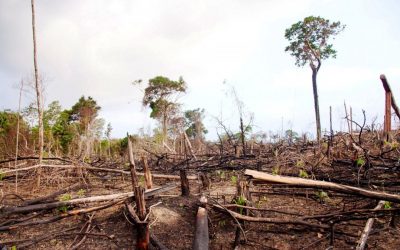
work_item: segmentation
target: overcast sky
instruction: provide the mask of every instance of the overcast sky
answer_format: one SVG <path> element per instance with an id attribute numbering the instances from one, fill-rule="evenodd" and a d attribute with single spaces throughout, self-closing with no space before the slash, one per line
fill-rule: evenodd
<path id="1" fill-rule="evenodd" d="M 396 96 L 400 101 L 400 0 L 299 0 L 295 1 L 273 0 L 206 0 L 198 1 L 176 0 L 84 0 L 55 1 L 51 0 L 36 0 L 36 18 L 39 71 L 45 76 L 46 104 L 58 99 L 64 108 L 69 108 L 83 95 L 93 97 L 102 108 L 100 116 L 113 125 L 113 137 L 122 137 L 126 132 L 135 133 L 141 128 L 148 130 L 156 124 L 148 117 L 151 112 L 140 105 L 142 93 L 130 83 L 137 79 L 145 80 L 161 74 L 175 80 L 181 75 L 188 84 L 188 93 L 180 99 L 184 109 L 204 108 L 207 114 L 205 123 L 209 131 L 209 138 L 215 138 L 217 125 L 214 117 L 219 117 L 234 130 L 238 129 L 237 109 L 233 104 L 233 98 L 226 93 L 230 86 L 234 86 L 247 111 L 254 114 L 254 131 L 279 131 L 291 128 L 299 132 L 314 132 L 315 124 L 310 67 L 306 66 L 302 68 L 295 67 L 295 59 L 283 51 L 287 43 L 283 32 L 292 24 L 310 15 L 316 15 L 346 24 L 346 28 L 333 42 L 338 52 L 337 59 L 324 60 L 318 75 L 318 82 L 322 128 L 329 128 L 329 106 L 332 106 L 334 129 L 345 129 L 343 101 L 352 106 L 355 119 L 362 119 L 361 109 L 365 109 L 369 123 L 376 116 L 378 124 L 383 122 L 384 92 L 378 75 L 385 73 Z M 33 72 L 33 57 L 30 0 L 0 0 L 0 109 L 18 109 L 18 91 L 14 85 Z M 32 97 L 24 95 L 23 106 L 33 101 Z"/>

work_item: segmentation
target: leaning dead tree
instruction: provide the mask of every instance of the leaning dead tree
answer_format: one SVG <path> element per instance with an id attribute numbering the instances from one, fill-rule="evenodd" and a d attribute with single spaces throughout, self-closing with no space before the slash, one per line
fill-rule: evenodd
<path id="1" fill-rule="evenodd" d="M 43 118 L 42 97 L 41 84 L 39 80 L 38 70 L 37 59 L 36 33 L 35 28 L 35 15 L 34 0 L 31 0 L 32 20 L 33 43 L 33 50 L 34 64 L 35 86 L 37 102 L 39 130 L 39 164 L 40 166 L 42 164 L 43 152 L 44 136 L 43 130 Z M 37 173 L 37 184 L 38 188 L 40 185 L 40 181 L 41 169 L 39 166 Z"/>
<path id="2" fill-rule="evenodd" d="M 389 84 L 384 74 L 383 74 L 379 76 L 381 80 L 385 91 L 385 106 L 384 127 L 384 132 L 388 137 L 389 135 L 390 130 L 391 132 L 391 109 L 392 107 L 398 117 L 400 120 L 400 112 L 398 107 L 396 103 Z"/>

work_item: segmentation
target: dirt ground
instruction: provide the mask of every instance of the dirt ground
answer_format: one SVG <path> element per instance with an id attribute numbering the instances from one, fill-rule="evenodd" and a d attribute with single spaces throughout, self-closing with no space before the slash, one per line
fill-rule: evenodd
<path id="1" fill-rule="evenodd" d="M 199 203 L 200 185 L 195 181 L 190 181 L 191 193 L 190 197 L 181 197 L 179 188 L 147 200 L 147 207 L 162 201 L 159 205 L 152 207 L 150 219 L 150 230 L 168 249 L 191 249 L 195 231 L 195 222 L 196 214 Z M 322 201 L 318 199 L 315 190 L 300 190 L 281 185 L 254 184 L 251 188 L 255 193 L 251 194 L 253 202 L 257 208 L 266 208 L 301 215 L 315 215 L 360 208 L 372 208 L 376 205 L 375 201 L 327 192 L 329 197 Z M 326 249 L 330 247 L 331 232 L 310 227 L 295 225 L 245 222 L 243 227 L 246 234 L 246 242 L 242 239 L 239 249 Z M 0 231 L 0 241 L 11 249 L 14 245 L 19 249 L 67 249 L 81 241 L 83 236 L 78 234 L 84 227 L 90 215 L 79 215 L 70 217 L 51 223 L 21 227 L 7 231 Z M 136 230 L 129 220 L 123 204 L 92 213 L 93 217 L 90 231 L 86 234 L 86 238 L 77 249 L 135 249 Z M 210 249 L 233 249 L 233 243 L 235 238 L 236 224 L 231 217 L 208 207 L 210 242 Z M 389 225 L 390 218 L 382 217 L 375 220 L 374 229 L 368 241 L 369 249 L 400 249 L 399 218 L 395 222 L 395 228 Z M 118 177 L 110 180 L 104 180 L 92 178 L 87 187 L 68 193 L 74 198 L 131 191 L 130 181 L 125 178 Z M 334 249 L 354 249 L 367 219 L 361 219 L 342 222 L 335 226 Z M 210 190 L 206 192 L 210 201 L 222 204 L 232 203 L 236 190 L 235 178 L 228 178 L 239 173 L 226 172 L 226 177 L 222 179 L 218 174 L 209 174 L 211 178 L 211 185 Z M 41 189 L 31 191 L 31 179 L 20 180 L 19 195 L 25 199 L 46 195 L 72 183 L 73 179 L 66 178 L 56 183 L 49 176 Z M 265 217 L 278 218 L 292 218 L 293 215 L 270 211 L 261 211 L 256 215 Z M 1 198 L 4 205 L 18 204 L 20 200 L 13 195 Z M 37 218 L 41 220 L 62 213 L 59 209 L 53 209 L 51 213 L 38 214 Z M 1 182 L 2 193 L 11 193 L 14 186 L 6 182 Z M 156 179 L 154 184 L 163 185 L 172 181 Z M 7 219 L 18 219 L 35 214 L 9 216 Z M 5 219 L 1 218 L 0 225 L 5 224 Z"/>

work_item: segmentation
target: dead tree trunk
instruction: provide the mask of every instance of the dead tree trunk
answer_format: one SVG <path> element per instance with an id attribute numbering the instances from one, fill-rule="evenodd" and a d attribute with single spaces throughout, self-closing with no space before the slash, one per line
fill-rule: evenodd
<path id="1" fill-rule="evenodd" d="M 129 159 L 132 181 L 132 186 L 137 209 L 138 219 L 136 220 L 137 236 L 137 241 L 136 248 L 142 250 L 147 250 L 149 247 L 150 236 L 148 223 L 146 220 L 147 211 L 146 211 L 144 195 L 144 188 L 140 187 L 138 181 L 134 159 L 133 154 L 132 143 L 128 134 L 128 141 Z M 136 216 L 133 212 L 129 210 L 134 218 Z"/>
<path id="2" fill-rule="evenodd" d="M 19 100 L 17 118 L 17 125 L 16 138 L 16 142 L 15 157 L 14 168 L 17 170 L 18 153 L 19 147 L 19 138 L 20 120 L 20 113 L 21 105 L 22 93 L 24 84 L 23 80 L 21 80 L 20 87 L 19 96 Z M 15 187 L 15 192 L 18 193 L 18 170 L 17 172 L 16 170 Z"/>
<path id="3" fill-rule="evenodd" d="M 367 244 L 368 237 L 372 228 L 374 222 L 374 218 L 369 218 L 365 226 L 358 244 L 356 248 L 356 250 L 364 250 Z M 380 209 L 384 206 L 385 202 L 386 201 L 379 201 L 378 205 L 373 209 L 376 210 Z"/>
<path id="4" fill-rule="evenodd" d="M 374 191 L 356 187 L 334 183 L 332 182 L 312 180 L 295 177 L 289 177 L 269 174 L 257 171 L 246 169 L 244 175 L 251 176 L 256 179 L 263 180 L 268 182 L 299 186 L 300 187 L 309 187 L 330 190 L 348 194 L 357 195 L 370 198 L 375 199 L 390 201 L 398 203 L 400 202 L 400 195 Z"/>
<path id="5" fill-rule="evenodd" d="M 398 108 L 393 95 L 389 84 L 384 74 L 383 76 L 383 73 L 380 77 L 381 80 L 385 91 L 385 106 L 384 127 L 384 133 L 388 141 L 390 139 L 391 123 L 391 108 L 393 108 L 395 112 L 399 119 L 400 119 L 400 113 L 399 108 Z"/>
<path id="6" fill-rule="evenodd" d="M 194 153 L 192 146 L 188 137 L 185 131 L 182 132 L 182 133 L 185 139 L 186 143 L 186 145 L 187 145 L 192 156 L 196 161 L 197 159 L 197 158 L 195 154 Z"/>
<path id="7" fill-rule="evenodd" d="M 146 221 L 146 216 L 147 214 L 145 205 L 144 192 L 144 188 L 137 186 L 136 186 L 134 190 L 135 194 L 135 198 L 137 210 L 137 215 L 138 213 L 139 220 L 136 224 L 137 232 L 137 243 L 136 248 L 139 249 L 148 249 L 149 247 L 150 236 L 149 229 L 148 221 Z"/>
<path id="8" fill-rule="evenodd" d="M 153 186 L 152 177 L 150 169 L 148 165 L 148 162 L 146 157 L 144 156 L 142 156 L 143 169 L 144 175 L 146 186 L 147 189 L 151 189 Z"/>
<path id="9" fill-rule="evenodd" d="M 182 169 L 180 171 L 181 188 L 182 196 L 189 196 L 190 194 L 189 182 L 187 176 L 186 171 Z"/>
<path id="10" fill-rule="evenodd" d="M 196 227 L 195 236 L 193 244 L 193 249 L 196 250 L 208 250 L 209 248 L 209 238 L 208 221 L 207 212 L 206 208 L 202 207 L 203 205 L 204 207 L 207 202 L 207 201 L 205 197 L 201 197 L 200 201 L 202 202 L 202 206 L 199 207 L 198 210 L 196 218 Z"/>
<path id="11" fill-rule="evenodd" d="M 37 103 L 38 112 L 39 138 L 39 165 L 43 164 L 42 163 L 43 153 L 44 136 L 43 131 L 43 118 L 42 95 L 42 91 L 38 73 L 37 58 L 36 36 L 35 27 L 35 15 L 34 0 L 31 0 L 32 20 L 33 43 L 34 64 L 35 84 Z M 37 187 L 41 186 L 40 185 L 41 169 L 39 166 L 37 173 Z"/>
<path id="12" fill-rule="evenodd" d="M 245 137 L 245 133 L 244 129 L 243 120 L 241 116 L 240 118 L 240 122 L 241 138 L 243 153 L 243 155 L 246 156 L 246 152 Z"/>

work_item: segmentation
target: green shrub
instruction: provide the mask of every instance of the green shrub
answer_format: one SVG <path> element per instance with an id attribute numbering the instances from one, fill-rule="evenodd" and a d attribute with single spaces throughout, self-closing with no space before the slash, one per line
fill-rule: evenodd
<path id="1" fill-rule="evenodd" d="M 299 171 L 299 177 L 302 178 L 309 178 L 309 176 L 307 172 L 305 170 L 301 169 Z"/>

